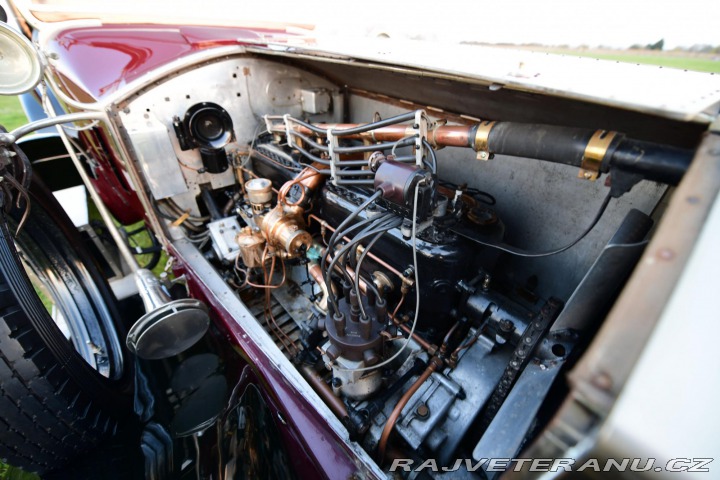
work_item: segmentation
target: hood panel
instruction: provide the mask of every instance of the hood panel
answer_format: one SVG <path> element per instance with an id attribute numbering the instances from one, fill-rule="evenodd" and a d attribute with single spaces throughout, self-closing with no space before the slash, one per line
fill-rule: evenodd
<path id="1" fill-rule="evenodd" d="M 88 101 L 99 100 L 116 91 L 124 85 L 162 65 L 196 51 L 221 46 L 248 42 L 261 43 L 261 39 L 268 39 L 287 34 L 282 30 L 264 29 L 250 30 L 245 28 L 225 27 L 206 27 L 190 26 L 186 27 L 147 25 L 104 25 L 95 27 L 73 28 L 61 31 L 47 43 L 46 50 L 58 57 L 53 63 L 55 70 L 69 91 L 79 100 Z"/>

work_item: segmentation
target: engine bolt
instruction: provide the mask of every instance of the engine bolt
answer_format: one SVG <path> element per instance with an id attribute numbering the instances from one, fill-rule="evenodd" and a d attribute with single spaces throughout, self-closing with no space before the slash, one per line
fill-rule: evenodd
<path id="1" fill-rule="evenodd" d="M 513 322 L 507 319 L 503 319 L 502 321 L 501 319 L 499 326 L 501 331 L 506 332 L 510 332 L 514 329 L 514 325 Z"/>
<path id="2" fill-rule="evenodd" d="M 423 418 L 423 419 L 428 417 L 430 413 L 430 411 L 427 405 L 423 403 L 418 406 L 416 410 L 416 414 L 421 418 Z"/>

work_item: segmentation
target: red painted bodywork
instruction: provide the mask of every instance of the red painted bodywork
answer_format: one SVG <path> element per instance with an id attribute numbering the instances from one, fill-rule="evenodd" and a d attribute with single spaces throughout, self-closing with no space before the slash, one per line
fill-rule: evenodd
<path id="1" fill-rule="evenodd" d="M 57 56 L 53 69 L 59 84 L 71 98 L 84 102 L 92 102 L 100 100 L 115 92 L 124 85 L 174 60 L 201 50 L 224 45 L 233 45 L 270 39 L 281 41 L 289 36 L 284 30 L 272 29 L 250 29 L 239 27 L 219 27 L 140 25 L 104 25 L 96 27 L 71 28 L 60 32 L 47 44 L 47 50 Z M 107 142 L 104 133 L 100 128 L 80 135 L 82 142 L 96 160 L 91 170 L 94 184 L 105 204 L 120 222 L 127 225 L 142 220 L 145 215 L 141 203 L 121 172 L 123 168 L 120 159 Z"/>
<path id="2" fill-rule="evenodd" d="M 76 98 L 84 101 L 101 99 L 114 92 L 120 87 L 161 66 L 191 53 L 205 49 L 225 45 L 234 45 L 271 39 L 276 43 L 291 36 L 282 30 L 253 30 L 237 27 L 162 26 L 156 25 L 106 25 L 99 27 L 89 27 L 68 29 L 61 32 L 48 44 L 48 50 L 60 56 L 55 71 L 70 93 Z"/>
<path id="3" fill-rule="evenodd" d="M 134 25 L 70 29 L 62 32 L 49 45 L 49 50 L 59 55 L 54 71 L 67 93 L 79 101 L 101 100 L 128 83 L 162 65 L 202 49 L 271 37 L 276 41 L 287 34 L 279 30 L 254 31 L 241 28 L 177 27 L 148 25 Z M 356 478 L 358 466 L 354 455 L 309 402 L 288 382 L 282 372 L 278 371 L 267 356 L 278 352 L 266 352 L 250 341 L 242 327 L 214 293 L 210 291 L 192 270 L 185 268 L 177 252 L 172 252 L 177 257 L 176 274 L 185 274 L 193 297 L 206 301 L 211 308 L 215 322 L 226 338 L 241 351 L 246 365 L 240 367 L 253 370 L 246 377 L 262 391 L 265 401 L 281 415 L 288 426 L 279 426 L 298 478 L 320 478 L 339 479 Z M 119 159 L 109 146 L 102 129 L 84 132 L 84 142 L 94 158 L 93 170 L 95 186 L 111 211 L 124 224 L 141 219 L 144 213 L 139 201 L 122 174 Z"/>

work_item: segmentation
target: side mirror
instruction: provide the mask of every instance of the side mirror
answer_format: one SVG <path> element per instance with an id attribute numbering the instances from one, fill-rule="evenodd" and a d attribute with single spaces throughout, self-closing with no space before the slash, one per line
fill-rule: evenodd
<path id="1" fill-rule="evenodd" d="M 43 75 L 43 65 L 40 54 L 29 40 L 20 33 L 4 23 L 0 23 L 0 95 L 17 95 L 32 90 L 40 81 Z"/>

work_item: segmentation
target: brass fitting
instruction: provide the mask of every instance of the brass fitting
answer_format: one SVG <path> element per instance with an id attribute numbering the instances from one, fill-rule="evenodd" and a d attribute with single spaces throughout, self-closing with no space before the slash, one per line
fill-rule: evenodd
<path id="1" fill-rule="evenodd" d="M 310 234 L 304 230 L 305 225 L 302 216 L 303 210 L 299 207 L 278 205 L 258 220 L 261 231 L 270 246 L 284 252 L 287 258 L 294 258 L 299 256 L 312 245 L 313 240 Z"/>
<path id="2" fill-rule="evenodd" d="M 239 247 L 241 256 L 245 265 L 249 268 L 259 267 L 262 266 L 262 255 L 265 244 L 265 239 L 261 232 L 250 227 L 244 227 L 238 234 L 235 239 L 235 240 Z"/>

